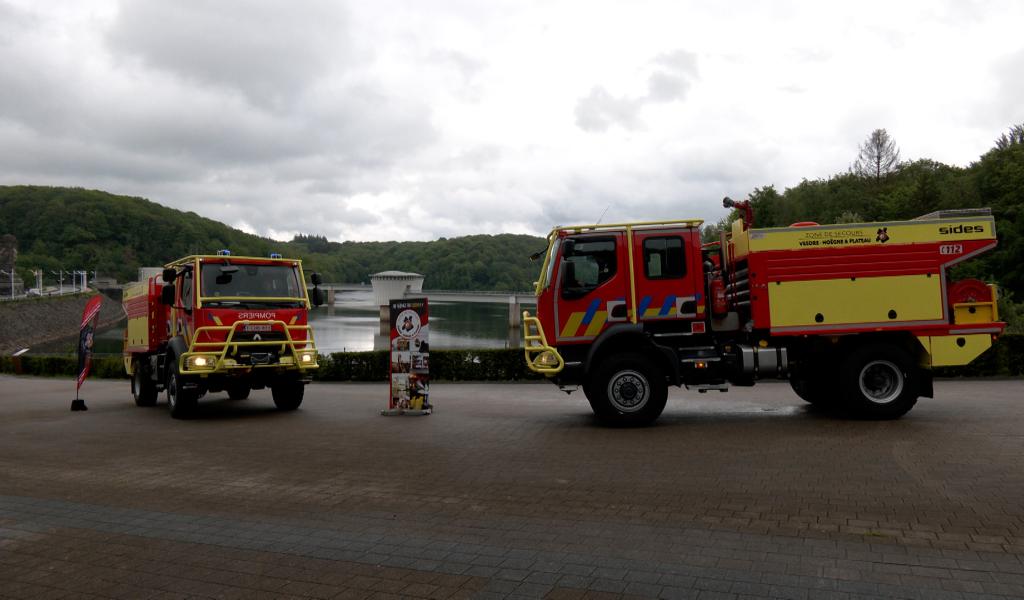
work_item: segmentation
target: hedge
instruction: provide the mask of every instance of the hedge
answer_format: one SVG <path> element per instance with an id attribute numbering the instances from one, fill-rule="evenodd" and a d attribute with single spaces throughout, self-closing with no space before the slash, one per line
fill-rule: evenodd
<path id="1" fill-rule="evenodd" d="M 522 350 L 508 349 L 489 350 L 434 350 L 430 352 L 431 378 L 437 380 L 508 381 L 544 378 L 527 369 Z M 387 381 L 389 369 L 388 351 L 363 352 L 335 353 L 320 356 L 320 368 L 315 374 L 315 379 L 325 381 Z M 0 372 L 49 376 L 74 376 L 77 370 L 77 358 L 73 356 L 27 355 L 20 357 L 0 356 Z M 121 357 L 93 356 L 91 376 L 103 378 L 127 378 Z"/>
<path id="2" fill-rule="evenodd" d="M 430 356 L 432 379 L 452 381 L 512 381 L 544 378 L 527 370 L 521 349 L 490 349 L 486 350 L 432 350 Z M 986 352 L 972 363 L 962 367 L 937 367 L 934 372 L 937 377 L 1024 376 L 1024 335 L 1004 335 Z M 334 353 L 320 357 L 320 368 L 314 378 L 323 381 L 387 381 L 389 367 L 387 351 Z M 77 359 L 73 356 L 26 355 L 21 357 L 0 356 L 0 372 L 50 376 L 74 376 L 77 368 Z M 98 356 L 93 359 L 92 376 L 103 378 L 126 378 L 121 357 Z"/>

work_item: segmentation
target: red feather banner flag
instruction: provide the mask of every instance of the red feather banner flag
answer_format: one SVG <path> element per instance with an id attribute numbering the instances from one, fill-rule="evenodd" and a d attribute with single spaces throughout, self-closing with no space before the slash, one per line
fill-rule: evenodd
<path id="1" fill-rule="evenodd" d="M 102 296 L 98 295 L 89 300 L 84 309 L 80 327 L 78 350 L 78 365 L 76 387 L 76 399 L 73 405 L 73 410 L 85 410 L 84 401 L 78 400 L 78 391 L 88 374 L 91 366 L 91 359 L 95 328 L 102 301 Z"/>

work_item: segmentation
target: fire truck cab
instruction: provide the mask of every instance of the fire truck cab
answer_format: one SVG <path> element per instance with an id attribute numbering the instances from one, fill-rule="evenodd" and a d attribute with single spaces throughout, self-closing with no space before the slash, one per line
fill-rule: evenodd
<path id="1" fill-rule="evenodd" d="M 666 403 L 668 384 L 701 391 L 727 391 L 730 385 L 752 386 L 759 379 L 789 379 L 798 396 L 817 405 L 840 405 L 858 416 L 895 419 L 910 410 L 920 396 L 931 397 L 931 366 L 967 364 L 985 350 L 1006 325 L 998 321 L 995 287 L 973 280 L 949 284 L 946 268 L 996 246 L 994 222 L 988 211 L 949 211 L 909 221 L 822 226 L 812 222 L 784 228 L 752 229 L 749 203 L 725 202 L 746 212 L 718 242 L 703 245 L 699 220 L 691 220 L 556 227 L 548 237 L 548 246 L 537 287 L 537 316 L 524 312 L 525 355 L 529 369 L 546 375 L 566 392 L 582 387 L 597 417 L 610 422 L 630 425 L 650 423 L 660 415 Z"/>

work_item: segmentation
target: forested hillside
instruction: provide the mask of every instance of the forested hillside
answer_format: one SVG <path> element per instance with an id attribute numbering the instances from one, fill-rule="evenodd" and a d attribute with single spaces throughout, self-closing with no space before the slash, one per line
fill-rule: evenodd
<path id="1" fill-rule="evenodd" d="M 18 271 L 26 282 L 33 282 L 32 269 L 41 268 L 47 271 L 46 280 L 56 282 L 49 272 L 61 269 L 85 269 L 123 281 L 135 278 L 139 266 L 157 266 L 190 253 L 211 253 L 226 247 L 235 254 L 265 256 L 272 252 L 304 259 L 306 271 L 319 270 L 329 282 L 364 282 L 375 271 L 404 270 L 425 274 L 427 288 L 479 290 L 528 290 L 540 267 L 528 257 L 545 246 L 542 238 L 520 235 L 481 235 L 424 242 L 329 242 L 323 237 L 300 236 L 291 242 L 280 242 L 245 233 L 192 213 L 168 208 L 141 198 L 118 196 L 99 191 L 33 186 L 0 186 L 0 234 L 11 233 L 18 237 Z"/>

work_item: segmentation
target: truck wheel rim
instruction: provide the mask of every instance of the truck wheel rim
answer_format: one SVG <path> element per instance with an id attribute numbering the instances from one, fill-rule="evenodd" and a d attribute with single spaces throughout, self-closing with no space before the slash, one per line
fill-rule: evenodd
<path id="1" fill-rule="evenodd" d="M 172 375 L 169 381 L 168 386 L 168 405 L 173 409 L 176 404 L 176 391 L 177 380 L 176 376 Z"/>
<path id="2" fill-rule="evenodd" d="M 641 410 L 646 404 L 650 396 L 650 387 L 644 375 L 636 371 L 628 370 L 616 373 L 609 382 L 607 392 L 610 403 L 620 412 L 629 413 Z"/>
<path id="3" fill-rule="evenodd" d="M 887 404 L 897 399 L 901 394 L 904 388 L 904 375 L 897 365 L 889 361 L 881 360 L 876 360 L 868 363 L 861 370 L 859 378 L 859 387 L 864 398 L 876 404 Z"/>
<path id="4" fill-rule="evenodd" d="M 137 399 L 141 394 L 141 388 L 140 375 L 137 369 L 132 378 L 132 390 L 133 394 Z M 138 369 L 138 367 L 135 368 Z"/>

